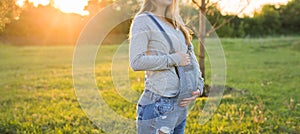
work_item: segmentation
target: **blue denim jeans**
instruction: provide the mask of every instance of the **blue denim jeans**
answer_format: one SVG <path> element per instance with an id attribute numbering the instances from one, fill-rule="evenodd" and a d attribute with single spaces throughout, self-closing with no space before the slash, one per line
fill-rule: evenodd
<path id="1" fill-rule="evenodd" d="M 185 124 L 186 126 L 186 121 L 187 107 L 183 107 L 179 106 L 179 101 L 176 100 L 179 98 L 169 98 L 160 96 L 156 94 L 155 94 L 147 89 L 145 89 L 139 100 L 138 104 L 137 105 L 137 115 L 136 119 L 137 127 L 138 134 L 157 134 L 161 133 L 174 134 L 184 134 Z"/>

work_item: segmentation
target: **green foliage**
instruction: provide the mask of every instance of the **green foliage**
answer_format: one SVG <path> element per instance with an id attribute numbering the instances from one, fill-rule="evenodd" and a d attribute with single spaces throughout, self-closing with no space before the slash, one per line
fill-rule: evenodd
<path id="1" fill-rule="evenodd" d="M 299 133 L 300 129 L 300 121 L 299 123 L 300 111 L 299 68 L 300 50 L 294 48 L 299 48 L 299 37 L 287 37 L 283 38 L 234 39 L 226 38 L 221 39 L 226 58 L 227 72 L 226 85 L 235 89 L 232 91 L 226 91 L 217 110 L 209 121 L 203 125 L 198 124 L 198 120 L 201 115 L 201 110 L 208 98 L 198 98 L 195 107 L 189 115 L 187 122 L 186 133 Z M 103 133 L 85 114 L 78 103 L 74 90 L 72 78 L 72 63 L 74 46 L 31 46 L 17 47 L 9 45 L 0 45 L 0 55 L 2 58 L 0 61 L 0 91 L 1 95 L 0 102 L 0 133 Z M 111 62 L 113 55 L 119 46 L 115 45 L 106 45 L 100 47 L 95 64 L 95 81 L 101 94 L 109 106 L 120 115 L 126 118 L 135 119 L 136 105 L 128 102 L 121 97 L 116 91 L 111 76 Z M 144 73 L 130 70 L 129 77 L 132 89 L 140 93 L 143 91 L 143 83 Z M 211 80 L 209 62 L 206 62 L 206 84 L 210 84 Z M 127 133 L 124 129 L 118 133 Z M 196 43 L 193 41 L 196 49 Z"/>
<path id="2" fill-rule="evenodd" d="M 299 26 L 300 22 L 300 15 L 299 11 L 300 7 L 299 0 L 292 0 L 286 5 L 282 5 L 279 7 L 277 7 L 273 5 L 265 5 L 263 6 L 261 11 L 260 12 L 256 12 L 253 18 L 248 17 L 242 18 L 238 18 L 235 22 L 231 22 L 226 25 L 216 32 L 222 37 L 243 37 L 248 36 L 257 37 L 275 35 L 299 34 L 300 28 Z M 231 29 L 237 33 L 239 34 L 230 34 L 230 30 L 227 29 Z"/>
<path id="3" fill-rule="evenodd" d="M 300 28 L 300 13 L 299 11 L 300 7 L 299 0 L 292 0 L 286 5 L 280 5 L 280 7 L 273 5 L 264 5 L 261 11 L 255 13 L 253 17 L 248 17 L 240 18 L 236 17 L 216 31 L 219 37 L 256 37 L 280 35 L 299 34 Z M 213 4 L 207 7 L 207 12 L 206 16 L 212 26 L 216 27 L 220 25 L 227 20 L 235 16 L 229 15 L 222 15 L 217 6 Z M 183 16 L 184 20 L 188 21 L 193 20 L 188 26 L 193 27 L 199 28 L 199 20 L 197 19 L 192 20 L 191 18 L 195 18 L 198 14 L 198 10 L 195 8 L 187 5 L 183 5 L 181 9 L 181 16 Z"/>
<path id="4" fill-rule="evenodd" d="M 299 35 L 300 27 L 300 9 L 300 0 L 291 0 L 287 5 L 281 8 L 280 13 L 280 18 L 282 22 L 282 29 L 281 29 L 283 33 L 298 33 Z"/>
<path id="5" fill-rule="evenodd" d="M 258 25 L 262 27 L 262 31 L 256 31 L 258 32 L 262 32 L 267 35 L 275 35 L 273 34 L 278 33 L 278 31 L 281 25 L 279 13 L 280 12 L 276 11 L 275 7 L 270 5 L 267 5 L 263 7 L 261 13 L 254 17 L 255 20 L 256 18 Z"/>
<path id="6" fill-rule="evenodd" d="M 37 44 L 41 45 L 54 44 L 75 44 L 77 38 L 82 28 L 86 21 L 80 15 L 74 14 L 67 14 L 63 13 L 57 9 L 49 6 L 42 6 L 36 7 L 28 5 L 22 12 L 20 16 L 19 20 L 14 21 L 9 25 L 7 26 L 6 31 L 3 32 L 2 35 L 13 44 L 21 45 L 25 45 L 29 44 L 33 45 Z"/>

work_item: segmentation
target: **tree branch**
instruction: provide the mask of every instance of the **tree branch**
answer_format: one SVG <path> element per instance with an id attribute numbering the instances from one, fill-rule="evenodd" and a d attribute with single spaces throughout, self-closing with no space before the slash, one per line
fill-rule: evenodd
<path id="1" fill-rule="evenodd" d="M 199 33 L 196 29 L 195 25 L 194 27 L 193 25 L 191 28 L 196 36 L 198 37 L 196 38 L 200 38 Z"/>
<path id="2" fill-rule="evenodd" d="M 215 21 L 215 22 L 212 27 L 216 27 L 217 25 L 218 20 L 219 21 L 221 15 L 219 13 Z"/>
<path id="3" fill-rule="evenodd" d="M 201 9 L 201 5 L 199 5 L 199 3 L 194 0 L 191 1 L 198 7 L 198 11 L 199 10 Z"/>
<path id="4" fill-rule="evenodd" d="M 215 2 L 210 2 L 206 4 L 206 8 L 213 6 L 215 6 L 219 4 L 220 0 Z"/>
<path id="5" fill-rule="evenodd" d="M 197 16 L 194 15 L 191 19 L 186 22 L 186 25 L 191 24 L 189 23 L 194 21 L 193 20 L 197 19 Z"/>

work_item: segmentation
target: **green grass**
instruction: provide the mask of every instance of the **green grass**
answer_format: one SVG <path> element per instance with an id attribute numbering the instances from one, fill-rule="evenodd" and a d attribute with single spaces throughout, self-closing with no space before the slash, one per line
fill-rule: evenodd
<path id="1" fill-rule="evenodd" d="M 206 98 L 198 98 L 196 102 L 196 108 L 189 114 L 186 129 L 186 134 L 193 133 L 300 133 L 300 83 L 300 41 L 299 37 L 284 37 L 282 38 L 244 39 L 222 39 L 223 48 L 225 53 L 227 69 L 226 86 L 234 88 L 234 92 L 226 92 L 226 91 L 217 110 L 209 121 L 203 125 L 198 124 L 197 119 L 202 115 L 199 111 L 206 101 Z M 5 45 L 0 45 L 0 105 L 1 109 L 0 116 L 0 133 L 104 133 L 87 117 L 77 101 L 72 79 L 72 70 L 73 46 L 28 46 L 20 47 Z M 111 76 L 111 62 L 114 52 L 118 49 L 117 45 L 109 46 L 101 46 L 97 56 L 95 67 L 96 84 L 105 101 L 115 112 L 121 116 L 134 120 L 136 115 L 134 103 L 127 102 L 116 92 Z M 143 72 L 134 72 L 130 69 L 129 74 L 132 89 L 140 93 L 143 91 Z M 206 61 L 206 84 L 210 84 L 210 63 Z M 118 130 L 119 134 L 131 131 Z M 238 92 L 243 90 L 243 94 Z"/>

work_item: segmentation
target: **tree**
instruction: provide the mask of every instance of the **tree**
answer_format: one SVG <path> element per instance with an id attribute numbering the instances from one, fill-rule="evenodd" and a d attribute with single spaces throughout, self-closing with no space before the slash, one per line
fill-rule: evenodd
<path id="1" fill-rule="evenodd" d="M 280 9 L 280 19 L 282 23 L 282 28 L 284 31 L 282 32 L 296 33 L 300 33 L 300 14 L 300 0 L 292 0 L 285 6 Z"/>
<path id="2" fill-rule="evenodd" d="M 198 43 L 199 49 L 200 54 L 198 54 L 199 59 L 198 63 L 199 62 L 200 69 L 202 73 L 202 77 L 205 78 L 205 63 L 204 65 L 205 53 L 204 49 L 205 41 L 205 37 L 216 30 L 219 29 L 232 20 L 239 14 L 244 11 L 249 4 L 250 2 L 250 0 L 246 0 L 247 4 L 244 4 L 247 6 L 242 7 L 235 15 L 227 19 L 223 19 L 221 23 L 219 25 L 218 22 L 219 22 L 218 19 L 219 19 L 221 15 L 220 13 L 217 19 L 213 24 L 213 28 L 208 31 L 207 32 L 206 25 L 206 16 L 209 11 L 210 8 L 208 7 L 212 7 L 218 5 L 221 0 L 216 0 L 218 1 L 213 2 L 210 0 L 200 0 L 200 2 L 195 0 L 188 0 L 188 3 L 193 3 L 196 7 L 198 11 L 199 21 L 199 29 L 193 29 L 199 41 Z M 206 92 L 203 94 L 206 95 Z M 240 0 L 241 3 L 242 0 Z M 196 18 L 198 17 L 193 17 Z"/>
<path id="3" fill-rule="evenodd" d="M 103 8 L 112 3 L 113 3 L 113 0 L 89 0 L 88 4 L 85 8 L 85 10 L 89 11 L 89 16 L 91 17 L 97 13 Z"/>
<path id="4" fill-rule="evenodd" d="M 258 14 L 254 16 L 254 19 L 257 20 L 259 26 L 263 27 L 262 28 L 260 32 L 264 35 L 269 35 L 276 34 L 279 29 L 281 24 L 280 19 L 279 13 L 273 5 L 265 5 L 264 7 L 263 5 L 262 11 Z"/>
<path id="5" fill-rule="evenodd" d="M 44 6 L 40 5 L 37 7 L 33 6 L 32 3 L 26 3 L 23 7 L 22 12 L 18 20 L 15 20 L 8 24 L 4 32 L 0 35 L 5 38 L 9 42 L 16 45 L 49 45 L 68 44 L 72 45 L 76 43 L 76 40 L 81 30 L 86 22 L 84 19 L 84 17 L 77 14 L 71 13 L 64 13 L 50 5 Z"/>
<path id="6" fill-rule="evenodd" d="M 19 15 L 21 10 L 20 9 L 16 4 L 16 0 L 1 0 L 0 3 L 0 32 L 3 32 L 6 25 L 6 24 L 10 23 L 13 19 L 17 19 L 18 15 Z"/>

